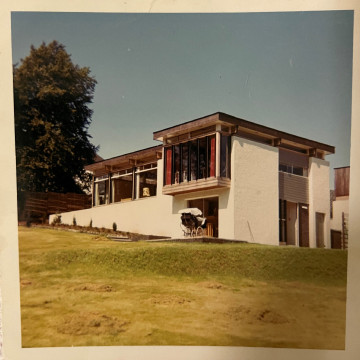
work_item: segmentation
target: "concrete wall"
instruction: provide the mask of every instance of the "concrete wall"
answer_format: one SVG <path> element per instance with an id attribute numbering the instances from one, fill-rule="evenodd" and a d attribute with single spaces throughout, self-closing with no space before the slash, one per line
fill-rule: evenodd
<path id="1" fill-rule="evenodd" d="M 333 217 L 330 221 L 330 228 L 334 230 L 337 230 L 342 231 L 342 213 L 349 214 L 349 199 L 348 195 L 343 197 L 337 197 L 335 201 L 333 203 Z"/>
<path id="2" fill-rule="evenodd" d="M 113 222 L 116 222 L 118 230 L 124 231 L 141 233 L 151 235 L 171 236 L 176 237 L 182 235 L 180 227 L 180 217 L 177 213 L 176 209 L 173 205 L 174 200 L 172 196 L 162 195 L 163 169 L 163 161 L 158 159 L 157 196 L 130 201 L 97 206 L 90 209 L 63 213 L 61 215 L 62 224 L 72 224 L 74 216 L 78 225 L 83 226 L 88 226 L 92 220 L 92 227 L 103 227 L 112 229 Z M 55 215 L 51 215 L 49 221 L 51 223 Z"/>
<path id="3" fill-rule="evenodd" d="M 279 201 L 278 170 L 279 156 L 277 148 L 238 137 L 233 137 L 232 150 L 232 157 L 233 161 L 232 172 L 232 185 L 234 208 L 234 235 L 236 239 L 243 240 L 254 243 L 258 243 L 275 245 L 279 245 Z"/>
<path id="4" fill-rule="evenodd" d="M 74 216 L 78 225 L 83 226 L 88 226 L 92 220 L 92 227 L 97 227 L 112 228 L 113 221 L 117 223 L 117 230 L 154 235 L 177 237 L 184 236 L 180 226 L 180 216 L 177 212 L 184 208 L 188 207 L 188 200 L 210 197 L 219 197 L 219 207 L 218 211 L 219 221 L 219 237 L 230 239 L 234 238 L 233 200 L 230 202 L 230 197 L 231 189 L 215 189 L 195 192 L 173 196 L 162 194 L 163 174 L 163 160 L 158 160 L 157 192 L 157 196 L 124 202 L 103 205 L 84 210 L 62 213 L 62 223 L 67 224 L 72 224 Z M 49 221 L 51 223 L 55 215 L 51 215 Z"/>
<path id="5" fill-rule="evenodd" d="M 316 158 L 310 158 L 309 161 L 309 243 L 310 247 L 316 247 L 316 212 L 325 214 L 324 227 L 324 243 L 326 248 L 331 248 L 330 239 L 330 198 L 329 175 L 329 162 L 327 161 Z"/>

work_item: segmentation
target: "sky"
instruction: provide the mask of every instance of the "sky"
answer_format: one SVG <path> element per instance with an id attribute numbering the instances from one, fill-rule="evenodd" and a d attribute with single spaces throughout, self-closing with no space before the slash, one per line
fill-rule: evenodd
<path id="1" fill-rule="evenodd" d="M 56 40 L 63 44 L 76 65 L 89 67 L 97 82 L 92 107 L 94 111 L 89 131 L 92 143 L 100 146 L 99 155 L 105 159 L 159 144 L 153 140 L 153 132 L 220 111 L 263 125 L 334 146 L 337 153 L 327 157 L 332 168 L 350 165 L 351 98 L 352 78 L 353 11 L 322 11 L 317 12 L 269 13 L 165 14 L 121 13 L 56 13 L 12 12 L 12 41 L 13 63 L 18 63 L 29 54 L 31 45 L 37 46 Z M 329 186 L 333 189 L 333 171 Z"/>

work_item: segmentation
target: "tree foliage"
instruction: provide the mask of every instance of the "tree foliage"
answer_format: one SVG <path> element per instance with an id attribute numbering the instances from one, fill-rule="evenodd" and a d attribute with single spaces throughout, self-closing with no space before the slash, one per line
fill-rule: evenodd
<path id="1" fill-rule="evenodd" d="M 81 192 L 88 183 L 88 175 L 84 170 L 84 165 L 93 162 L 97 148 L 91 144 L 88 129 L 91 122 L 92 111 L 88 105 L 92 103 L 96 82 L 95 78 L 90 75 L 90 69 L 73 64 L 69 55 L 62 44 L 54 41 L 47 45 L 43 43 L 38 49 L 32 46 L 29 56 L 21 60 L 20 66 L 15 65 L 13 78 L 14 86 L 15 130 L 18 191 L 25 190 L 30 191 Z"/>

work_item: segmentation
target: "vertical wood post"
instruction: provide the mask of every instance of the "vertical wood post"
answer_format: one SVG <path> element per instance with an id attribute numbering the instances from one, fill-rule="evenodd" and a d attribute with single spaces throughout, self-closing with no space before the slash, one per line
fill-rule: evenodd
<path id="1" fill-rule="evenodd" d="M 111 179 L 111 174 L 109 171 L 108 176 L 108 183 L 109 187 L 108 194 L 108 204 L 112 203 L 112 194 Z"/>

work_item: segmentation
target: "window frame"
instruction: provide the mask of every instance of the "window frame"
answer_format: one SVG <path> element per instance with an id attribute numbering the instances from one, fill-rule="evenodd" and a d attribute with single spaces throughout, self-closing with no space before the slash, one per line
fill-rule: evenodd
<path id="1" fill-rule="evenodd" d="M 204 180 L 212 178 L 216 178 L 216 167 L 220 167 L 223 160 L 220 155 L 220 163 L 217 166 L 217 147 L 219 147 L 220 154 L 223 147 L 225 150 L 225 176 L 221 177 L 231 179 L 231 135 L 220 132 L 220 142 L 218 145 L 216 134 L 219 132 L 203 135 L 195 138 L 191 138 L 186 141 L 179 142 L 164 146 L 164 161 L 163 184 L 165 186 L 177 185 L 199 180 Z M 205 168 L 201 166 L 201 162 L 205 162 Z M 225 141 L 224 145 L 222 147 L 222 141 Z M 177 151 L 174 149 L 180 149 Z"/>

